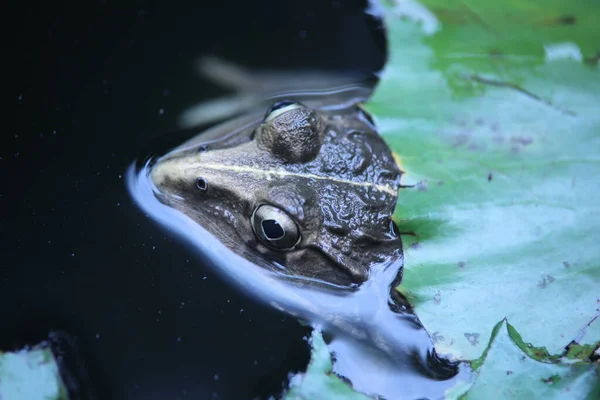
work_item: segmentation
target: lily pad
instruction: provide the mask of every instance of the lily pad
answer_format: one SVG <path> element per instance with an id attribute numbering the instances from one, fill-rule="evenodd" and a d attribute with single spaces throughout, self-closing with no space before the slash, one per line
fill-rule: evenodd
<path id="1" fill-rule="evenodd" d="M 482 358 L 478 362 L 478 369 L 474 384 L 462 398 L 467 399 L 484 399 L 488 398 L 515 399 L 532 399 L 536 398 L 551 399 L 593 399 L 600 395 L 600 388 L 598 378 L 598 366 L 588 363 L 559 362 L 554 363 L 538 361 L 526 355 L 519 344 L 519 338 L 514 336 L 518 332 L 504 319 L 494 329 L 491 340 Z"/>
<path id="2" fill-rule="evenodd" d="M 14 352 L 0 353 L 0 399 L 26 400 L 68 400 L 67 391 L 59 373 L 58 365 L 50 349 L 42 346 Z"/>
<path id="3" fill-rule="evenodd" d="M 600 49 L 600 32 L 593 21 L 600 21 L 600 3 L 592 1 L 563 1 L 551 0 L 532 2 L 471 0 L 467 1 L 399 1 L 384 12 L 391 56 L 375 94 L 367 105 L 407 174 L 403 183 L 414 187 L 401 189 L 395 217 L 405 239 L 405 277 L 398 289 L 414 304 L 417 315 L 433 337 L 438 352 L 462 361 L 480 358 L 497 321 L 508 318 L 526 340 L 547 348 L 547 354 L 561 354 L 571 341 L 595 346 L 599 339 L 597 324 L 588 325 L 599 314 L 600 304 L 600 145 L 600 76 L 596 52 Z"/>
<path id="4" fill-rule="evenodd" d="M 290 389 L 283 399 L 288 400 L 303 400 L 325 398 L 333 400 L 367 400 L 370 398 L 355 391 L 344 381 L 337 376 L 332 371 L 332 361 L 327 347 L 319 330 L 314 330 L 311 339 L 312 352 L 311 359 L 306 372 L 297 374 L 290 378 Z"/>

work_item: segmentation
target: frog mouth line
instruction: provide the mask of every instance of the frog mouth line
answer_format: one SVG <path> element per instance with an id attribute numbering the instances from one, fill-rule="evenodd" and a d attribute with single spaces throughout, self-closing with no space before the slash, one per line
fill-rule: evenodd
<path id="1" fill-rule="evenodd" d="M 297 177 L 327 181 L 361 187 L 372 188 L 389 194 L 395 196 L 397 195 L 398 190 L 387 185 L 381 185 L 368 182 L 359 182 L 337 178 L 336 177 L 305 173 L 292 172 L 280 169 L 273 169 L 269 170 L 255 167 L 212 163 L 203 163 L 185 169 L 189 170 L 208 169 L 220 171 L 225 171 L 241 173 L 247 173 L 255 175 L 265 176 L 267 180 L 274 178 Z"/>

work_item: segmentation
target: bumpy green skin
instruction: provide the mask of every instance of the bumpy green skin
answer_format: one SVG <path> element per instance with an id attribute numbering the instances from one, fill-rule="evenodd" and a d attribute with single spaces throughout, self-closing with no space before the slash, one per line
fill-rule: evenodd
<path id="1" fill-rule="evenodd" d="M 402 258 L 402 245 L 391 218 L 396 203 L 401 173 L 387 145 L 378 134 L 366 114 L 355 104 L 339 110 L 314 109 L 301 104 L 272 118 L 267 115 L 264 120 L 251 126 L 232 143 L 211 142 L 209 151 L 201 140 L 194 140 L 194 146 L 177 149 L 163 157 L 152 167 L 151 178 L 158 191 L 159 200 L 189 216 L 239 254 L 267 268 L 281 272 L 281 265 L 287 275 L 307 277 L 341 286 L 352 287 L 368 279 L 370 268 L 376 263 L 390 263 Z M 251 217 L 258 207 L 267 204 L 282 210 L 297 224 L 301 238 L 293 250 L 275 251 L 259 239 L 252 228 Z M 207 188 L 199 191 L 196 183 L 200 177 Z"/>

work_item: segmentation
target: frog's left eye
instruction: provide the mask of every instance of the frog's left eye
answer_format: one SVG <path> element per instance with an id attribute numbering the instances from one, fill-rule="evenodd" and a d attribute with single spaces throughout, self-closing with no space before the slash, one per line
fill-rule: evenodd
<path id="1" fill-rule="evenodd" d="M 282 100 L 274 103 L 267 111 L 264 118 L 264 122 L 268 122 L 272 120 L 285 112 L 295 109 L 303 107 L 301 103 L 291 100 Z"/>
<path id="2" fill-rule="evenodd" d="M 266 246 L 272 249 L 282 251 L 292 250 L 300 241 L 301 237 L 299 229 L 294 220 L 286 213 L 282 210 L 276 207 L 268 205 L 261 205 L 254 210 L 251 219 L 251 224 L 254 232 L 258 239 Z"/>

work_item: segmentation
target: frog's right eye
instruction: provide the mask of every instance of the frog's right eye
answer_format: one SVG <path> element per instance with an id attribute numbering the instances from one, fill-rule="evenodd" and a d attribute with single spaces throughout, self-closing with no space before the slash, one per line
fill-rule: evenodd
<path id="1" fill-rule="evenodd" d="M 264 118 L 264 122 L 268 122 L 272 120 L 285 112 L 295 109 L 303 107 L 301 103 L 291 100 L 282 100 L 274 103 L 267 111 Z"/>
<path id="2" fill-rule="evenodd" d="M 300 231 L 295 221 L 284 211 L 276 207 L 269 205 L 261 205 L 255 209 L 251 217 L 251 224 L 254 232 L 257 237 L 265 246 L 275 250 L 284 251 L 292 250 L 301 240 Z"/>

